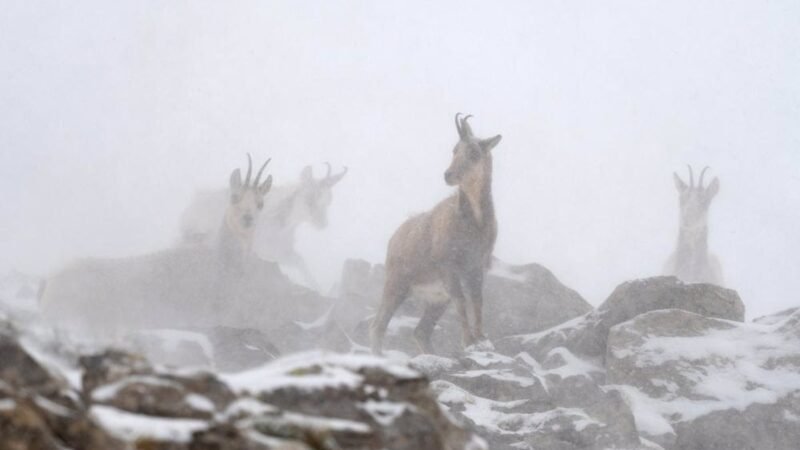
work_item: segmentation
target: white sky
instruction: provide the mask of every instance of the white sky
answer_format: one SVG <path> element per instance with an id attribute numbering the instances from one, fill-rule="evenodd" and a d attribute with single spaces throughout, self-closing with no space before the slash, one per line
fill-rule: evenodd
<path id="1" fill-rule="evenodd" d="M 276 182 L 295 180 L 304 164 L 328 162 L 351 169 L 336 191 L 328 231 L 303 230 L 301 247 L 318 276 L 328 285 L 338 277 L 342 260 L 349 255 L 381 262 L 389 236 L 410 213 L 426 210 L 450 192 L 441 179 L 457 136 L 451 118 L 458 111 L 474 113 L 473 128 L 482 137 L 500 133 L 505 137 L 495 151 L 495 195 L 501 232 L 495 254 L 512 262 L 540 262 L 593 303 L 600 303 L 622 280 L 658 274 L 677 236 L 677 198 L 670 172 L 685 174 L 685 164 L 710 165 L 722 188 L 711 210 L 711 249 L 719 255 L 729 285 L 740 292 L 752 317 L 800 304 L 800 1 L 654 1 L 384 2 L 52 1 L 4 0 L 0 20 L 0 268 L 44 273 L 77 256 L 130 255 L 165 247 L 177 239 L 177 216 L 196 187 L 222 186 L 248 150 L 260 159 L 271 155 Z"/>

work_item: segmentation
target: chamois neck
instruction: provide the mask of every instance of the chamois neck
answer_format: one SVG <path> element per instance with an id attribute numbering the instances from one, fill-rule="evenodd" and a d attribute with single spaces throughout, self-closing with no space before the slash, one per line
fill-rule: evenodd
<path id="1" fill-rule="evenodd" d="M 685 261 L 701 258 L 705 258 L 708 254 L 708 229 L 707 225 L 704 225 L 691 228 L 680 227 L 676 253 L 678 260 Z"/>
<path id="2" fill-rule="evenodd" d="M 459 196 L 464 196 L 469 206 L 470 211 L 478 226 L 482 228 L 488 224 L 492 224 L 495 220 L 492 193 L 492 170 L 491 159 L 482 165 L 482 170 L 473 178 L 462 183 L 459 187 Z"/>
<path id="3" fill-rule="evenodd" d="M 252 242 L 252 230 L 243 235 L 234 231 L 235 227 L 230 216 L 226 213 L 217 240 L 217 246 L 216 250 L 222 261 L 225 267 L 237 268 L 241 268 L 244 260 L 251 250 Z"/>

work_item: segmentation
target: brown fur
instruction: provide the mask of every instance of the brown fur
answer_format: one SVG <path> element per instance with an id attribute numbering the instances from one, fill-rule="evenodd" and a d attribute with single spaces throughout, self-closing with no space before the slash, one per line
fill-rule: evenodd
<path id="1" fill-rule="evenodd" d="M 440 284 L 446 294 L 441 300 L 428 299 L 425 311 L 415 331 L 415 338 L 422 352 L 432 353 L 430 336 L 437 321 L 445 311 L 451 299 L 455 302 L 462 327 L 462 343 L 466 346 L 485 339 L 482 329 L 483 278 L 489 265 L 497 234 L 497 226 L 492 198 L 492 160 L 491 149 L 502 139 L 499 135 L 489 139 L 481 140 L 474 137 L 467 121 L 468 117 L 459 120 L 457 114 L 456 121 L 460 139 L 453 151 L 453 159 L 445 175 L 446 183 L 459 186 L 457 192 L 441 202 L 430 211 L 411 218 L 400 226 L 389 242 L 386 261 L 387 278 L 380 307 L 371 327 L 372 350 L 376 353 L 381 353 L 383 336 L 395 310 L 417 287 Z M 471 308 L 473 321 L 470 327 L 468 304 Z"/>

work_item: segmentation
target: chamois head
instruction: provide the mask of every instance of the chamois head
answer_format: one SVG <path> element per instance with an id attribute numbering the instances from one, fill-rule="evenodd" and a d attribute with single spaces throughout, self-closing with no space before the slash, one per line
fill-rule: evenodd
<path id="1" fill-rule="evenodd" d="M 719 182 L 716 176 L 707 187 L 703 187 L 703 178 L 708 166 L 702 170 L 698 183 L 695 187 L 692 168 L 688 165 L 689 171 L 689 182 L 688 186 L 676 173 L 673 174 L 676 187 L 679 193 L 680 207 L 680 228 L 687 229 L 700 228 L 706 226 L 709 207 L 713 199 L 719 191 Z"/>
<path id="2" fill-rule="evenodd" d="M 257 218 L 263 207 L 264 197 L 269 191 L 272 185 L 272 178 L 271 174 L 261 183 L 261 176 L 270 159 L 268 159 L 261 167 L 251 184 L 252 160 L 248 152 L 248 168 L 244 181 L 242 181 L 240 169 L 235 169 L 230 176 L 230 203 L 225 218 L 228 226 L 236 235 L 246 236 L 251 234 Z"/>
<path id="3" fill-rule="evenodd" d="M 325 176 L 318 179 L 313 176 L 313 171 L 311 166 L 306 166 L 301 173 L 300 178 L 300 184 L 297 191 L 291 214 L 300 220 L 307 220 L 316 228 L 321 229 L 327 226 L 328 219 L 327 215 L 328 209 L 332 201 L 332 190 L 333 186 L 340 182 L 347 172 L 347 166 L 340 173 L 333 175 L 330 163 L 325 163 L 327 167 L 327 172 Z"/>
<path id="4" fill-rule="evenodd" d="M 501 134 L 487 139 L 480 139 L 475 137 L 468 122 L 471 114 L 460 118 L 461 113 L 457 113 L 455 117 L 455 123 L 459 139 L 453 150 L 453 157 L 450 166 L 444 174 L 445 182 L 451 186 L 467 184 L 477 181 L 488 175 L 491 170 L 491 151 L 501 140 Z"/>

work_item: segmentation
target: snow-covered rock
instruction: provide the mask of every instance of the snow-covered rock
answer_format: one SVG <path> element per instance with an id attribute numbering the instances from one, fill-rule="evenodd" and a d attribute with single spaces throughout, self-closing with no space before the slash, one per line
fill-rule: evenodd
<path id="1" fill-rule="evenodd" d="M 538 358 L 544 358 L 553 348 L 566 347 L 573 353 L 593 358 L 602 358 L 605 354 L 608 331 L 612 327 L 649 311 L 673 308 L 684 310 L 707 316 L 736 321 L 744 321 L 744 306 L 736 291 L 709 284 L 686 284 L 673 277 L 656 277 L 623 283 L 617 287 L 607 300 L 594 311 L 542 332 L 509 337 L 494 343 L 507 353 L 525 351 Z"/>
<path id="2" fill-rule="evenodd" d="M 649 312 L 612 328 L 609 334 L 606 362 L 608 383 L 616 385 L 632 405 L 639 430 L 653 440 L 668 448 L 739 449 L 796 449 L 800 438 L 800 310 L 748 324 L 708 317 L 683 310 L 671 309 Z"/>

